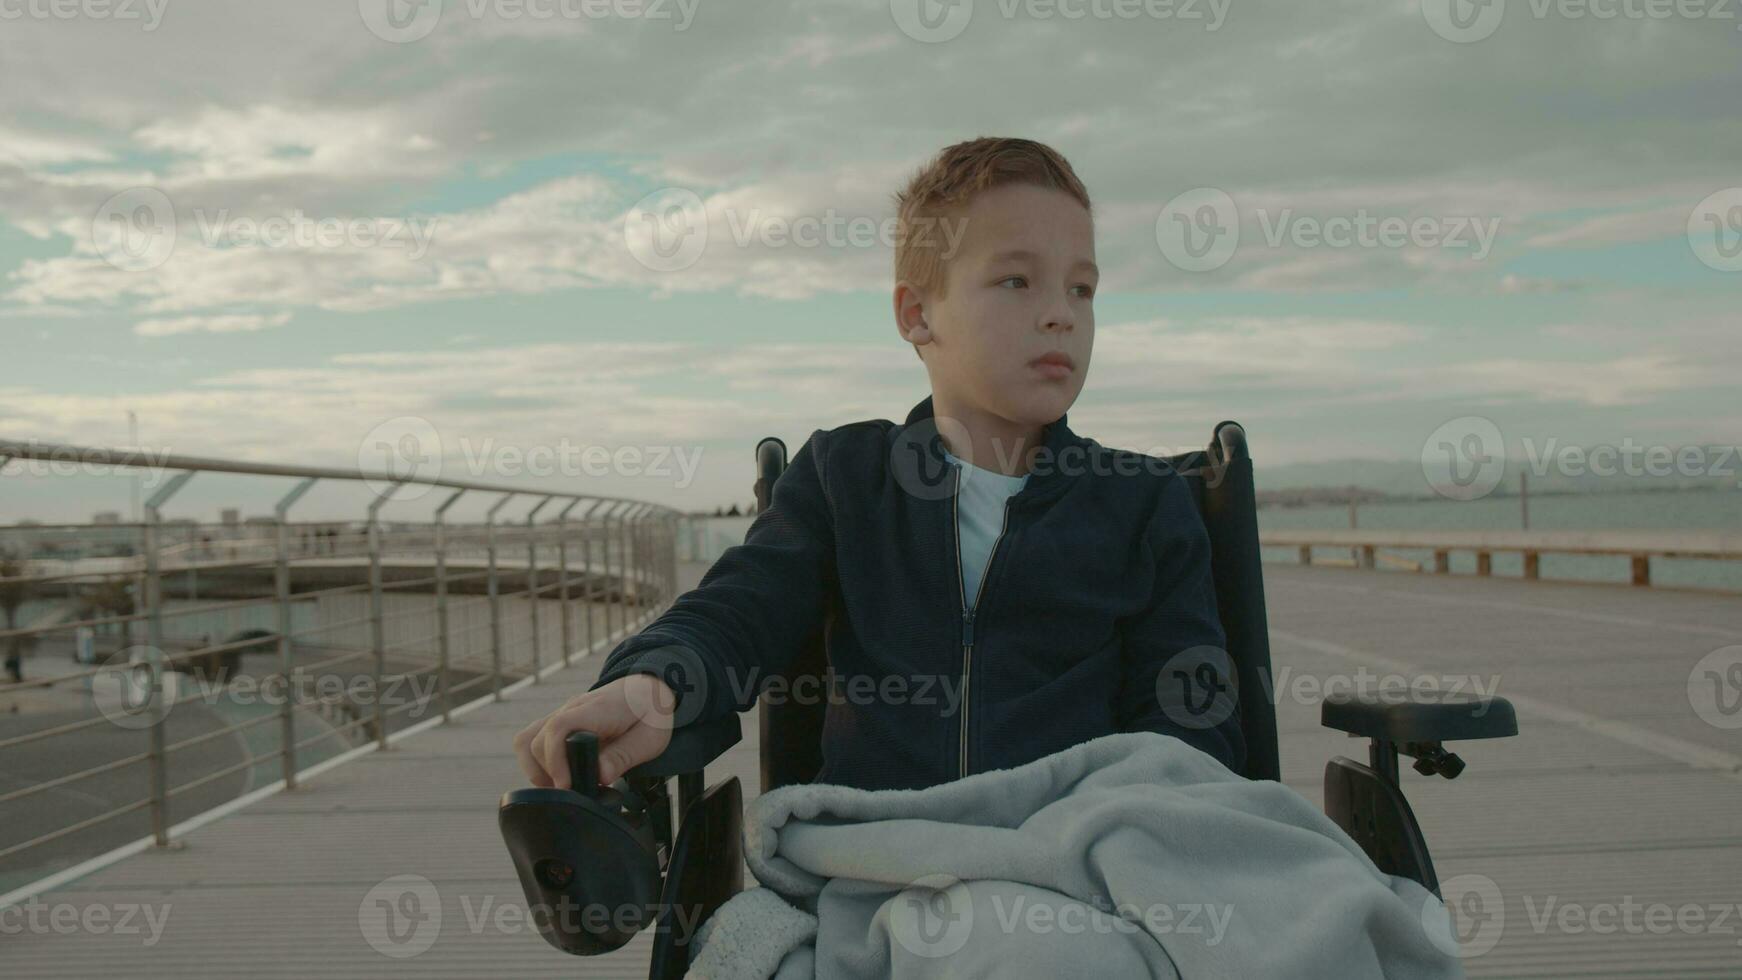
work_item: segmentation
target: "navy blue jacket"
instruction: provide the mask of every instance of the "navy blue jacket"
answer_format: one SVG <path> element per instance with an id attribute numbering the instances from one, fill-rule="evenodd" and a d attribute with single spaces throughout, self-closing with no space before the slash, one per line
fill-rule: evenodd
<path id="1" fill-rule="evenodd" d="M 901 425 L 879 418 L 814 432 L 791 459 L 741 544 L 724 550 L 695 588 L 611 652 L 594 688 L 636 671 L 658 674 L 677 692 L 676 726 L 748 709 L 818 627 L 825 628 L 829 691 L 775 682 L 770 697 L 828 697 L 818 781 L 873 789 L 926 787 L 974 773 L 1022 764 L 1107 733 L 1148 730 L 1177 736 L 1239 773 L 1246 753 L 1230 683 L 1211 681 L 1195 696 L 1192 685 L 1209 669 L 1226 669 L 1225 643 L 1212 583 L 1208 537 L 1185 480 L 1159 457 L 1106 447 L 1071 432 L 1063 415 L 1049 425 L 1026 486 L 1006 502 L 1004 522 L 971 611 L 963 593 L 954 502 L 962 471 L 947 463 L 928 396 Z"/>

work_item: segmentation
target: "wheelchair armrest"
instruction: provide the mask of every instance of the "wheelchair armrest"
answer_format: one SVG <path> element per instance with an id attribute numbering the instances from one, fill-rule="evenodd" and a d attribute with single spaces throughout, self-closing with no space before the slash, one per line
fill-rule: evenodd
<path id="1" fill-rule="evenodd" d="M 1354 735 L 1401 744 L 1434 742 L 1515 736 L 1518 730 L 1514 708 L 1504 697 L 1441 699 L 1433 701 L 1400 700 L 1365 694 L 1340 693 L 1326 697 L 1321 709 L 1321 724 Z"/>
<path id="2" fill-rule="evenodd" d="M 630 778 L 665 778 L 699 772 L 742 739 L 742 730 L 739 713 L 733 712 L 715 720 L 690 724 L 673 729 L 669 745 L 659 756 L 630 769 L 625 775 Z"/>
<path id="3" fill-rule="evenodd" d="M 738 858 L 714 868 L 705 858 L 736 840 L 741 793 L 736 776 L 702 792 L 703 768 L 742 739 L 740 720 L 735 712 L 717 720 L 675 729 L 665 753 L 624 773 L 609 787 L 595 785 L 599 770 L 597 734 L 583 731 L 570 732 L 565 741 L 574 789 L 526 788 L 509 791 L 500 800 L 498 822 L 530 908 L 563 911 L 537 923 L 541 935 L 556 948 L 575 955 L 596 955 L 619 949 L 656 917 L 667 934 L 673 925 L 669 907 L 662 911 L 658 900 L 672 870 L 708 912 L 742 887 Z M 674 844 L 670 801 L 664 779 L 675 775 L 679 782 L 678 812 L 681 823 Z M 661 948 L 687 948 L 688 934 L 664 940 Z M 667 951 L 668 960 L 680 968 L 686 961 Z M 610 909 L 605 922 L 591 912 Z"/>
<path id="4" fill-rule="evenodd" d="M 1518 730 L 1512 703 L 1501 697 L 1414 700 L 1339 692 L 1326 698 L 1321 707 L 1321 723 L 1327 727 L 1370 739 L 1368 766 L 1338 756 L 1327 765 L 1325 775 L 1325 806 L 1327 815 L 1355 840 L 1382 871 L 1416 880 L 1437 896 L 1440 888 L 1421 830 L 1399 786 L 1399 754 L 1414 758 L 1413 768 L 1423 775 L 1454 779 L 1465 770 L 1465 761 L 1442 747 L 1442 741 L 1514 736 Z"/>

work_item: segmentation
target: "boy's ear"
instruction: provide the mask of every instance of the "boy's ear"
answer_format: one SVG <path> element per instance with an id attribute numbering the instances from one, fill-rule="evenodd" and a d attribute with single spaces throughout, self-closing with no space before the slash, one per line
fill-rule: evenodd
<path id="1" fill-rule="evenodd" d="M 897 284 L 894 296 L 894 310 L 899 332 L 904 340 L 917 346 L 932 342 L 931 330 L 924 314 L 923 297 L 910 283 L 903 281 Z"/>

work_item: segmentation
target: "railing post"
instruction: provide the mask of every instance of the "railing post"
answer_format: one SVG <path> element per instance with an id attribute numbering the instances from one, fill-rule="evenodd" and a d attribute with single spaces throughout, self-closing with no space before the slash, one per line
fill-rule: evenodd
<path id="1" fill-rule="evenodd" d="M 391 497 L 405 480 L 401 479 L 392 482 L 368 507 L 366 531 L 369 560 L 370 610 L 369 618 L 372 654 L 372 675 L 371 696 L 374 705 L 373 716 L 378 750 L 386 750 L 388 746 L 382 685 L 385 672 L 385 644 L 383 610 L 384 603 L 381 564 L 381 538 L 378 511 Z"/>
<path id="2" fill-rule="evenodd" d="M 545 497 L 527 513 L 525 520 L 527 531 L 527 594 L 529 602 L 529 621 L 531 632 L 532 675 L 534 684 L 540 683 L 541 651 L 540 621 L 538 612 L 540 597 L 539 579 L 537 559 L 537 533 L 535 523 L 536 516 L 555 496 L 551 495 Z"/>
<path id="3" fill-rule="evenodd" d="M 1523 577 L 1528 580 L 1535 580 L 1540 578 L 1540 554 L 1535 551 L 1525 551 L 1523 555 Z"/>
<path id="4" fill-rule="evenodd" d="M 199 535 L 199 525 L 197 522 L 189 527 L 189 552 L 190 559 L 187 563 L 188 598 L 190 602 L 198 600 L 197 560 L 194 561 L 193 546 Z"/>
<path id="5" fill-rule="evenodd" d="M 630 521 L 635 512 L 639 509 L 636 504 L 627 504 L 619 519 L 619 538 L 620 564 L 618 580 L 619 584 L 620 629 L 627 634 L 630 619 L 629 604 L 629 595 L 632 557 L 630 543 L 631 526 Z"/>
<path id="6" fill-rule="evenodd" d="M 667 517 L 666 528 L 665 557 L 666 579 L 665 592 L 663 596 L 664 604 L 669 605 L 676 598 L 678 569 L 677 560 L 678 516 L 675 512 Z"/>
<path id="7" fill-rule="evenodd" d="M 1635 586 L 1649 586 L 1651 581 L 1650 562 L 1650 556 L 1646 554 L 1636 554 L 1631 557 L 1631 584 Z"/>
<path id="8" fill-rule="evenodd" d="M 1304 566 L 1310 566 L 1312 563 L 1312 547 L 1309 545 L 1301 545 L 1299 548 L 1299 563 Z"/>
<path id="9" fill-rule="evenodd" d="M 147 729 L 148 735 L 150 816 L 155 845 L 168 846 L 166 721 L 167 707 L 164 703 L 163 664 L 166 659 L 162 601 L 162 582 L 157 553 L 161 520 L 160 507 L 195 475 L 192 470 L 179 472 L 149 498 L 144 507 L 145 522 L 142 529 L 145 564 L 144 597 L 148 619 L 148 657 L 155 658 L 151 664 L 151 700 L 153 716 Z"/>
<path id="10" fill-rule="evenodd" d="M 666 537 L 664 544 L 664 557 L 666 589 L 663 598 L 664 604 L 668 604 L 676 597 L 677 567 L 678 515 L 674 512 L 667 516 L 665 525 Z"/>
<path id="11" fill-rule="evenodd" d="M 656 606 L 669 594 L 670 560 L 670 517 L 662 512 L 654 525 L 654 534 L 658 592 L 656 596 Z"/>
<path id="12" fill-rule="evenodd" d="M 1492 561 L 1491 560 L 1491 552 L 1485 550 L 1477 552 L 1477 576 L 1489 576 L 1491 572 Z"/>
<path id="13" fill-rule="evenodd" d="M 606 501 L 598 500 L 593 503 L 582 517 L 583 521 L 583 603 L 585 611 L 585 636 L 586 648 L 590 655 L 595 643 L 594 614 L 595 576 L 591 570 L 592 550 L 592 543 L 595 536 L 592 515 L 599 508 L 606 505 Z"/>
<path id="14" fill-rule="evenodd" d="M 657 590 L 654 595 L 655 603 L 665 594 L 667 577 L 669 573 L 665 545 L 667 518 L 662 511 L 651 521 L 652 549 L 651 555 L 653 560 L 655 580 Z"/>
<path id="15" fill-rule="evenodd" d="M 508 492 L 487 510 L 485 525 L 486 534 L 487 586 L 492 664 L 492 695 L 494 700 L 501 701 L 502 660 L 500 602 L 495 534 L 495 514 L 517 494 Z"/>
<path id="16" fill-rule="evenodd" d="M 558 598 L 560 614 L 560 640 L 562 647 L 562 660 L 565 667 L 570 666 L 573 646 L 572 623 L 572 610 L 569 602 L 567 549 L 568 515 L 579 502 L 579 497 L 570 500 L 558 514 L 556 522 L 558 535 Z"/>
<path id="17" fill-rule="evenodd" d="M 679 566 L 678 557 L 678 534 L 683 524 L 683 515 L 679 513 L 671 513 L 671 532 L 672 536 L 671 551 L 671 592 L 665 593 L 665 603 L 678 601 L 679 576 L 683 573 L 683 567 Z"/>
<path id="18" fill-rule="evenodd" d="M 602 547 L 602 571 L 608 583 L 611 572 L 610 554 L 612 542 L 612 522 L 619 518 L 617 511 L 622 505 L 622 501 L 614 502 L 605 514 L 601 533 Z M 617 633 L 613 623 L 626 595 L 624 591 L 625 585 L 620 576 L 616 593 L 616 601 L 607 604 L 605 610 L 605 623 L 607 638 Z"/>
<path id="19" fill-rule="evenodd" d="M 650 608 L 654 600 L 657 577 L 660 573 L 660 567 L 657 559 L 656 542 L 657 519 L 653 508 L 648 508 L 641 518 L 641 552 L 640 559 L 645 568 L 638 578 L 640 584 L 646 586 L 646 599 L 641 605 L 645 608 Z"/>
<path id="20" fill-rule="evenodd" d="M 646 606 L 648 592 L 647 587 L 647 579 L 652 570 L 648 536 L 650 508 L 644 508 L 635 516 L 634 533 L 636 601 L 638 611 Z"/>
<path id="21" fill-rule="evenodd" d="M 286 790 L 295 790 L 297 773 L 294 713 L 296 701 L 293 679 L 294 667 L 290 597 L 290 562 L 287 519 L 289 509 L 317 480 L 311 477 L 302 480 L 275 504 L 276 530 L 275 592 L 279 663 L 285 697 L 280 709 L 281 770 Z"/>
<path id="22" fill-rule="evenodd" d="M 663 512 L 655 511 L 649 520 L 650 562 L 653 579 L 653 589 L 650 593 L 650 602 L 653 607 L 657 607 L 659 601 L 666 591 L 666 578 L 668 573 L 665 544 L 667 518 Z"/>
<path id="23" fill-rule="evenodd" d="M 641 591 L 639 579 L 641 561 L 638 539 L 642 509 L 641 505 L 633 505 L 625 513 L 623 528 L 625 607 L 625 631 L 629 622 L 634 616 L 630 610 L 640 607 Z M 635 599 L 630 603 L 628 591 L 633 586 Z"/>
<path id="24" fill-rule="evenodd" d="M 634 606 L 638 615 L 644 599 L 641 578 L 644 562 L 641 546 L 640 537 L 643 516 L 647 509 L 646 505 L 636 505 L 627 513 L 624 527 L 625 535 L 625 579 L 634 585 Z M 625 605 L 625 617 L 629 614 L 630 606 Z M 629 626 L 626 619 L 625 630 Z"/>
<path id="25" fill-rule="evenodd" d="M 441 700 L 441 713 L 444 724 L 451 722 L 451 702 L 449 673 L 450 659 L 450 628 L 447 585 L 445 513 L 467 490 L 461 489 L 456 491 L 434 511 L 435 606 L 438 648 L 438 695 Z"/>
<path id="26" fill-rule="evenodd" d="M 611 609 L 618 617 L 617 628 L 626 634 L 629 630 L 629 517 L 636 509 L 632 503 L 625 503 L 621 513 L 612 513 L 617 521 L 617 533 L 613 542 L 617 548 L 617 603 Z M 606 555 L 610 554 L 610 550 L 606 550 Z"/>
<path id="27" fill-rule="evenodd" d="M 669 526 L 669 518 L 664 512 L 660 512 L 653 522 L 652 531 L 657 591 L 654 596 L 656 607 L 667 593 L 667 580 L 670 574 L 667 545 Z"/>
<path id="28" fill-rule="evenodd" d="M 1439 549 L 1434 551 L 1434 571 L 1438 574 L 1445 574 L 1449 573 L 1449 551 L 1443 549 Z"/>

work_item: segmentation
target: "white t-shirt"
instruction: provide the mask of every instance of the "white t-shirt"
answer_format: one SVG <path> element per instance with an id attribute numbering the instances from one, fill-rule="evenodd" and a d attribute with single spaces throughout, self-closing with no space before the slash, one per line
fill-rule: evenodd
<path id="1" fill-rule="evenodd" d="M 966 606 L 973 609 L 981 580 L 989 562 L 994 543 L 1004 525 L 1004 510 L 1007 499 L 1020 491 L 1028 481 L 1028 474 L 1012 477 L 968 463 L 945 450 L 946 459 L 963 470 L 956 503 L 960 557 Z"/>

